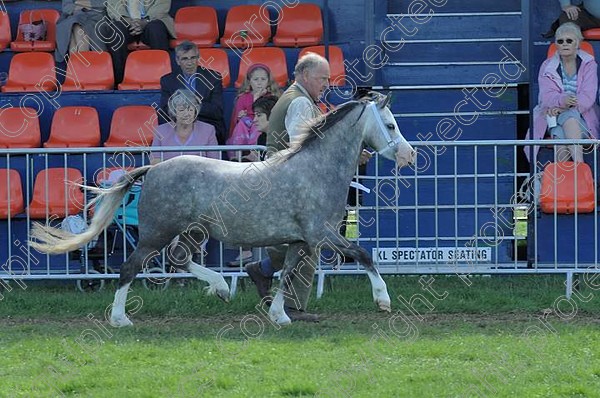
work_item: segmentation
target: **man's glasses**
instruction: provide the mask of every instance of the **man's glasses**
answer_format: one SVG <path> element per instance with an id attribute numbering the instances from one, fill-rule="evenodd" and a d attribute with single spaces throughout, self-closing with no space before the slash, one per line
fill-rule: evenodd
<path id="1" fill-rule="evenodd" d="M 558 44 L 562 44 L 566 41 L 567 44 L 571 44 L 575 41 L 573 39 L 569 38 L 565 39 L 557 39 L 556 42 Z"/>

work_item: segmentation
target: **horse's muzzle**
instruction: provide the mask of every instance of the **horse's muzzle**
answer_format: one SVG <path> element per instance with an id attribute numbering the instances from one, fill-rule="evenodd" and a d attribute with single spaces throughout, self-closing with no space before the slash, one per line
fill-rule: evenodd
<path id="1" fill-rule="evenodd" d="M 397 164 L 400 167 L 402 167 L 414 164 L 416 161 L 417 154 L 415 149 L 412 146 L 408 145 L 408 147 L 402 146 L 397 150 L 395 155 Z"/>

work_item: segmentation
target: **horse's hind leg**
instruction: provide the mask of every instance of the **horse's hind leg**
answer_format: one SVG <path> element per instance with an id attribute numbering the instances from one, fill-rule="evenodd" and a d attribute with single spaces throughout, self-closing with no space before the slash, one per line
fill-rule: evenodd
<path id="1" fill-rule="evenodd" d="M 269 318 L 274 322 L 280 325 L 286 325 L 291 323 L 291 320 L 284 310 L 286 295 L 290 298 L 297 302 L 296 307 L 300 308 L 299 300 L 292 286 L 293 283 L 292 278 L 300 276 L 294 274 L 294 270 L 298 265 L 302 257 L 310 255 L 310 248 L 305 242 L 300 243 L 289 244 L 285 259 L 284 266 L 282 271 L 280 287 L 276 289 L 276 293 L 269 309 Z M 312 266 L 312 264 L 306 264 L 305 266 Z"/>
<path id="2" fill-rule="evenodd" d="M 336 245 L 334 249 L 337 250 L 347 257 L 351 257 L 355 259 L 364 266 L 372 286 L 373 299 L 380 309 L 384 311 L 391 312 L 391 301 L 387 289 L 386 283 L 382 278 L 373 262 L 371 257 L 366 250 L 354 243 L 349 241 L 344 238 L 344 242 Z M 339 235 L 336 240 L 340 240 Z"/>
<path id="3" fill-rule="evenodd" d="M 221 274 L 198 264 L 192 261 L 192 254 L 197 252 L 206 236 L 202 232 L 195 231 L 193 232 L 185 232 L 180 235 L 176 244 L 169 248 L 169 258 L 171 262 L 176 264 L 176 266 L 192 273 L 195 277 L 208 283 L 207 294 L 215 294 L 227 303 L 230 298 L 230 294 L 229 287 Z"/>
<path id="4" fill-rule="evenodd" d="M 143 264 L 151 259 L 157 252 L 145 246 L 139 245 L 122 265 L 120 271 L 120 277 L 117 291 L 116 291 L 109 322 L 112 326 L 117 327 L 131 326 L 133 324 L 126 315 L 125 308 L 129 288 L 137 273 L 141 271 Z"/>

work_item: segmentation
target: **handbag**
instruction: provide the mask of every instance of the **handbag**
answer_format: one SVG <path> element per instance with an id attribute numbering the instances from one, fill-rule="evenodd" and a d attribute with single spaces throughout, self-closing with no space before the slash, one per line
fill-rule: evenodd
<path id="1" fill-rule="evenodd" d="M 24 23 L 19 26 L 20 31 L 23 33 L 23 41 L 45 41 L 47 33 L 47 22 L 44 20 L 36 20 L 29 23 Z"/>

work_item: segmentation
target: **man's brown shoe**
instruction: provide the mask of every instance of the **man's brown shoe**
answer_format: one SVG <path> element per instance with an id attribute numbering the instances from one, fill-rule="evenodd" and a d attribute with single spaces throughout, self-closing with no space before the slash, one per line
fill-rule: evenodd
<path id="1" fill-rule="evenodd" d="M 319 316 L 316 314 L 306 312 L 302 310 L 298 310 L 291 307 L 285 306 L 284 308 L 285 312 L 291 320 L 292 322 L 299 321 L 305 322 L 318 323 L 320 320 Z"/>
<path id="2" fill-rule="evenodd" d="M 256 261 L 257 262 L 250 262 L 245 266 L 245 270 L 248 274 L 251 279 L 255 284 L 257 288 L 258 293 L 261 299 L 262 299 L 270 295 L 270 291 L 272 283 L 273 278 L 269 277 L 263 275 L 260 269 L 260 262 Z"/>

